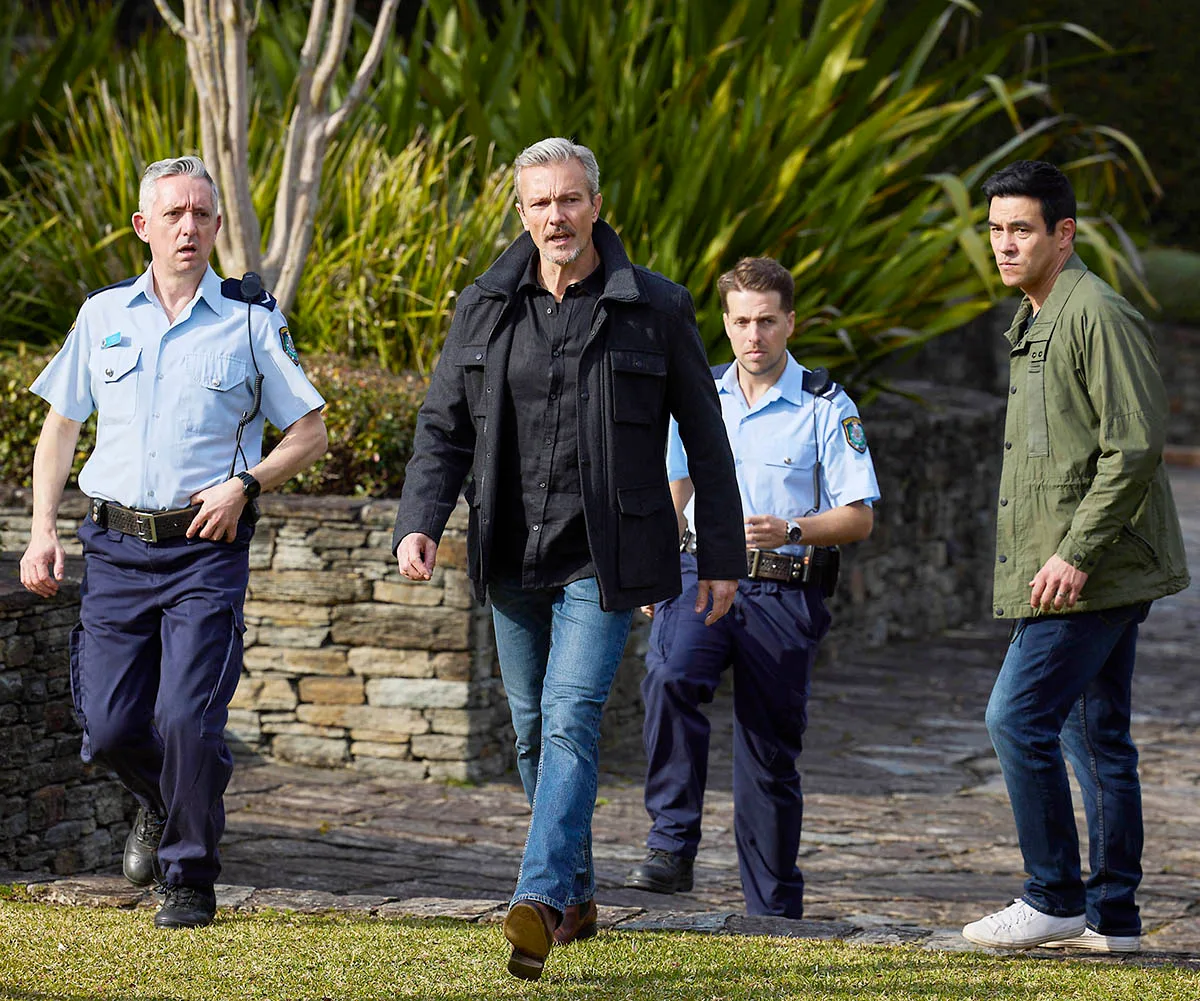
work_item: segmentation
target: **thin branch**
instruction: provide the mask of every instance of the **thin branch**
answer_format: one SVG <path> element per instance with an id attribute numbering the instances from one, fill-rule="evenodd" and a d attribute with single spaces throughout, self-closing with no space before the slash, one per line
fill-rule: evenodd
<path id="1" fill-rule="evenodd" d="M 195 38 L 187 29 L 183 22 L 168 5 L 168 0 L 154 0 L 155 5 L 166 24 L 173 33 L 190 43 L 194 42 Z"/>
<path id="2" fill-rule="evenodd" d="M 315 73 L 312 88 L 312 100 L 314 105 L 325 111 L 327 93 L 339 65 L 344 57 L 352 24 L 354 4 L 352 0 L 337 0 L 331 25 L 322 56 Z"/>
<path id="3" fill-rule="evenodd" d="M 399 0 L 384 0 L 377 21 L 368 50 L 364 57 L 353 82 L 342 104 L 330 117 L 325 127 L 327 141 L 331 138 L 364 100 L 368 86 L 382 58 L 384 48 L 391 35 L 391 27 L 398 8 Z"/>

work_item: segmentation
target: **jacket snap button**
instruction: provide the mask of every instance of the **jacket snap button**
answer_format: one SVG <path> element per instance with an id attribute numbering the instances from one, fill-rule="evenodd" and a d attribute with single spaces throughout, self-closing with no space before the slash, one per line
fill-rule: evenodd
<path id="1" fill-rule="evenodd" d="M 106 368 L 105 371 L 105 375 L 109 377 L 113 376 L 113 370 L 110 368 Z"/>

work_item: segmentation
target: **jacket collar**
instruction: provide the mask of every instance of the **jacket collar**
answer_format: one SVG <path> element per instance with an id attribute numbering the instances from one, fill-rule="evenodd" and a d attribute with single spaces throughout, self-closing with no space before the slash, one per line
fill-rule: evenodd
<path id="1" fill-rule="evenodd" d="M 601 219 L 594 224 L 592 237 L 605 269 L 605 285 L 599 299 L 626 302 L 644 301 L 644 295 L 637 280 L 635 271 L 615 230 Z M 501 255 L 485 273 L 476 279 L 476 283 L 485 293 L 509 299 L 513 296 L 523 280 L 532 254 L 536 253 L 536 247 L 528 232 L 523 232 Z"/>
<path id="2" fill-rule="evenodd" d="M 1075 288 L 1089 270 L 1078 254 L 1073 252 L 1064 265 L 1056 279 L 1049 295 L 1025 335 L 1030 335 L 1036 330 L 1052 331 L 1058 318 Z M 1024 339 L 1022 333 L 1026 321 L 1032 311 L 1032 305 L 1027 295 L 1023 299 L 1006 336 L 1014 347 Z"/>

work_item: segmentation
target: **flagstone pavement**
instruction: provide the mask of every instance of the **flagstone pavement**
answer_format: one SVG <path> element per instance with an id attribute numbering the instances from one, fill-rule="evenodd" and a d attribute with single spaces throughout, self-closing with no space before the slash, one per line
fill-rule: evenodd
<path id="1" fill-rule="evenodd" d="M 1009 903 L 1022 890 L 1022 865 L 1006 794 L 983 723 L 984 707 L 1008 637 L 1004 626 L 987 624 L 926 642 L 895 645 L 820 665 L 814 680 L 806 747 L 800 761 L 805 791 L 805 820 L 800 863 L 807 881 L 805 922 L 746 918 L 742 905 L 732 828 L 730 695 L 726 692 L 711 707 L 715 735 L 695 891 L 668 897 L 622 888 L 624 874 L 641 856 L 648 822 L 642 804 L 642 760 L 635 734 L 605 760 L 593 825 L 601 922 L 626 929 L 669 928 L 915 943 L 950 949 L 970 948 L 957 933 L 962 924 Z M 498 921 L 515 879 L 529 815 L 516 778 L 477 786 L 401 782 L 344 771 L 325 771 L 242 761 L 228 793 L 221 898 L 226 906 L 357 910 L 383 915 L 449 916 Z M 1156 604 L 1140 635 L 1133 731 L 1141 753 L 1146 839 L 1141 901 L 1147 951 L 1140 959 L 1200 967 L 1200 723 L 1196 651 L 1200 638 L 1200 583 Z M 132 905 L 141 897 L 114 875 L 39 883 L 30 890 L 45 899 Z M 1200 569 L 1200 468 L 1174 467 L 1172 477 L 1194 574 Z"/>

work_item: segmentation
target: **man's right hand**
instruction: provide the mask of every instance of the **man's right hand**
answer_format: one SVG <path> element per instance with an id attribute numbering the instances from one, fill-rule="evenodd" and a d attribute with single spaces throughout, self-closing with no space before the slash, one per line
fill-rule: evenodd
<path id="1" fill-rule="evenodd" d="M 20 579 L 23 586 L 29 591 L 42 597 L 50 597 L 57 594 L 59 587 L 58 582 L 63 579 L 65 570 L 65 552 L 58 539 L 56 534 L 40 534 L 33 537 L 20 561 Z"/>
<path id="2" fill-rule="evenodd" d="M 431 538 L 421 533 L 410 533 L 402 539 L 397 550 L 398 567 L 401 574 L 408 579 L 416 581 L 430 581 L 436 563 L 437 545 Z"/>

